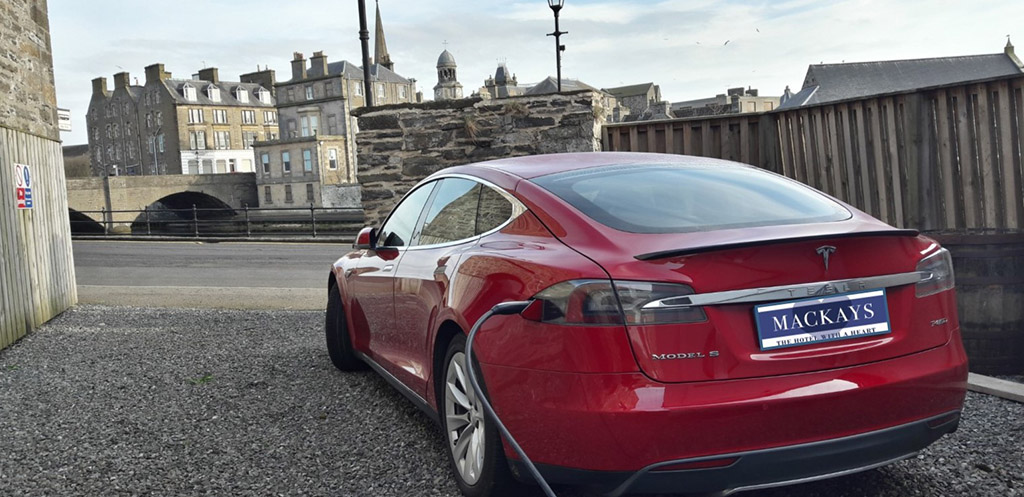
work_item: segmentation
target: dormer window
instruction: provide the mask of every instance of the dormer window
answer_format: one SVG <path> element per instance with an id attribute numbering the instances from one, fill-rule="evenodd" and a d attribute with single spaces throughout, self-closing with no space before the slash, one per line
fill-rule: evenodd
<path id="1" fill-rule="evenodd" d="M 262 87 L 257 87 L 255 92 L 260 102 L 264 104 L 270 104 L 271 102 L 270 95 L 269 91 Z"/>
<path id="2" fill-rule="evenodd" d="M 206 95 L 211 101 L 218 102 L 221 100 L 220 94 L 220 90 L 217 86 L 211 84 L 211 85 L 207 86 L 206 91 Z"/>
<path id="3" fill-rule="evenodd" d="M 195 87 L 190 84 L 186 82 L 182 87 L 182 92 L 185 99 L 189 101 L 197 101 L 196 91 Z"/>
<path id="4" fill-rule="evenodd" d="M 237 86 L 234 90 L 234 95 L 236 99 L 240 102 L 245 103 L 249 102 L 248 94 L 246 90 L 241 86 Z"/>

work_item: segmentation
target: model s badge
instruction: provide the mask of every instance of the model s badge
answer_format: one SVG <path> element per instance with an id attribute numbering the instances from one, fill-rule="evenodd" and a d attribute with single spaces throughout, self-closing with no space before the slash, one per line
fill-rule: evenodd
<path id="1" fill-rule="evenodd" d="M 836 247 L 827 245 L 816 248 L 816 252 L 823 257 L 824 265 L 826 273 L 829 267 L 829 261 L 830 255 L 836 251 Z"/>

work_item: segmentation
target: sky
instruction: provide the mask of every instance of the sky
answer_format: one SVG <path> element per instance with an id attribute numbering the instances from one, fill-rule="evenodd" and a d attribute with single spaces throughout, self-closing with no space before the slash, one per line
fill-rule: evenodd
<path id="1" fill-rule="evenodd" d="M 671 102 L 710 97 L 734 87 L 753 87 L 763 95 L 781 95 L 787 85 L 797 92 L 810 64 L 938 57 L 1001 52 L 1010 34 L 1024 56 L 1024 0 L 965 1 L 961 0 L 660 0 L 566 0 L 559 19 L 563 46 L 562 75 L 601 88 L 651 82 L 660 85 L 663 98 Z M 144 66 L 160 62 L 176 77 L 188 77 L 204 67 L 218 67 L 221 80 L 238 81 L 238 76 L 266 66 L 275 70 L 278 82 L 290 79 L 291 53 L 323 51 L 330 61 L 347 60 L 361 64 L 357 0 L 179 0 L 155 4 L 133 0 L 49 0 L 49 16 L 58 105 L 71 110 L 73 131 L 61 133 L 65 145 L 87 144 L 85 121 L 93 78 L 104 76 L 113 87 L 112 75 L 125 70 L 144 85 Z M 415 79 L 426 100 L 432 98 L 438 56 L 447 47 L 458 63 L 458 78 L 466 96 L 480 88 L 502 60 L 522 86 L 556 74 L 553 32 L 555 19 L 545 0 L 379 0 L 389 52 L 397 73 Z M 366 0 L 372 38 L 375 0 Z"/>

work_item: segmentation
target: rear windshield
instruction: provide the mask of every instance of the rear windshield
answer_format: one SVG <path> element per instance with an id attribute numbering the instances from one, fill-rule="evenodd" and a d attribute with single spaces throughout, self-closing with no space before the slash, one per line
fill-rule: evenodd
<path id="1" fill-rule="evenodd" d="M 851 218 L 851 213 L 819 192 L 783 177 L 750 167 L 714 165 L 658 165 L 608 166 L 553 174 L 534 178 L 534 182 L 554 194 L 599 223 L 621 231 L 637 233 L 677 233 L 748 227 L 836 221 Z"/>

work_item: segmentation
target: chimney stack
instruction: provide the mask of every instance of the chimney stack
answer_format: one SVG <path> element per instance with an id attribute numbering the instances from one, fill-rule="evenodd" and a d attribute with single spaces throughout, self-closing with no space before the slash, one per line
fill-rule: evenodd
<path id="1" fill-rule="evenodd" d="M 130 77 L 128 72 L 120 72 L 113 75 L 114 87 L 116 91 L 116 89 L 127 88 L 130 84 Z"/>
<path id="2" fill-rule="evenodd" d="M 307 73 L 305 59 L 302 53 L 298 52 L 294 52 L 291 64 L 292 72 L 292 79 L 297 80 L 306 79 Z"/>
<path id="3" fill-rule="evenodd" d="M 308 75 L 310 77 L 317 77 L 326 76 L 328 72 L 328 67 L 327 58 L 322 51 L 316 51 L 310 59 L 311 63 Z"/>
<path id="4" fill-rule="evenodd" d="M 276 91 L 274 86 L 276 82 L 274 70 L 264 69 L 265 70 L 240 75 L 240 81 L 244 83 L 255 83 L 260 85 L 269 91 L 274 95 Z"/>
<path id="5" fill-rule="evenodd" d="M 217 68 L 207 68 L 199 70 L 199 80 L 207 81 L 213 83 L 219 83 L 218 70 Z"/>
<path id="6" fill-rule="evenodd" d="M 159 82 L 171 78 L 171 73 L 164 71 L 164 64 L 156 63 L 158 64 L 153 64 L 145 68 L 146 82 L 148 84 L 152 82 Z"/>
<path id="7" fill-rule="evenodd" d="M 105 77 L 99 77 L 92 80 L 92 92 L 94 96 L 104 96 L 104 97 L 108 95 L 107 85 L 107 81 Z"/>

